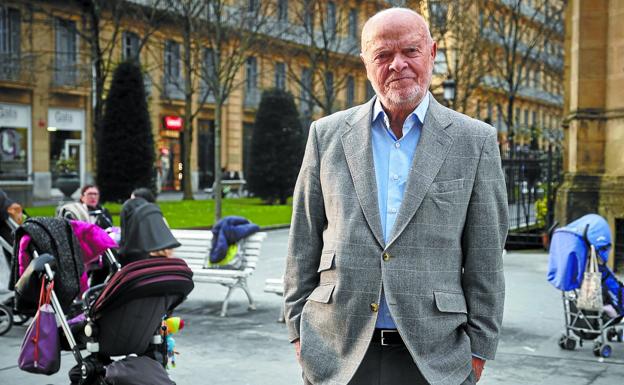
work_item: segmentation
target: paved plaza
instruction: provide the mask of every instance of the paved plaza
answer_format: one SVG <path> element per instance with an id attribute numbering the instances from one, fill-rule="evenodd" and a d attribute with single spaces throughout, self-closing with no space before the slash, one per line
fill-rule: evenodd
<path id="1" fill-rule="evenodd" d="M 171 377 L 179 384 L 234 385 L 301 385 L 299 368 L 287 339 L 285 325 L 276 322 L 281 304 L 281 297 L 263 292 L 264 279 L 281 277 L 284 268 L 287 236 L 287 230 L 270 231 L 264 243 L 257 269 L 249 283 L 257 303 L 257 310 L 248 312 L 243 291 L 235 291 L 227 319 L 219 317 L 220 305 L 226 291 L 222 286 L 210 284 L 199 284 L 175 314 L 184 318 L 187 326 L 176 338 L 176 345 L 181 354 L 177 358 L 177 366 L 170 370 Z M 507 292 L 503 331 L 496 360 L 487 363 L 481 385 L 616 385 L 624 383 L 624 344 L 614 344 L 613 359 L 599 359 L 591 353 L 591 342 L 574 351 L 562 351 L 556 344 L 563 327 L 561 294 L 546 282 L 547 255 L 543 252 L 509 252 L 505 258 Z M 20 371 L 16 364 L 18 352 L 25 327 L 15 326 L 7 335 L 0 337 L 0 385 L 69 384 L 67 372 L 74 363 L 72 356 L 64 351 L 61 371 L 53 376 L 37 376 Z"/>

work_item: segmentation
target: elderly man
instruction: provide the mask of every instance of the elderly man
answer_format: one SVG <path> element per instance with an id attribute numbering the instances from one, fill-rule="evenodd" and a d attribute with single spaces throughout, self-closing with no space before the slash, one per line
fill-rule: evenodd
<path id="1" fill-rule="evenodd" d="M 305 154 L 295 191 L 294 205 L 285 278 L 285 312 L 289 333 L 303 369 L 304 384 L 397 385 L 431 384 L 442 385 L 472 384 L 478 381 L 486 359 L 494 359 L 503 312 L 504 288 L 502 252 L 507 232 L 507 201 L 495 130 L 488 125 L 441 106 L 428 91 L 437 47 L 422 16 L 408 9 L 392 8 L 374 15 L 363 27 L 361 57 L 377 96 L 365 104 L 316 121 L 311 126 Z"/>

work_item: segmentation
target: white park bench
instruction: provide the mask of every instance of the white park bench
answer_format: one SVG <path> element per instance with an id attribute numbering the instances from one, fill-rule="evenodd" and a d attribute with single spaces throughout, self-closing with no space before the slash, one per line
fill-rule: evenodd
<path id="1" fill-rule="evenodd" d="M 270 293 L 274 293 L 281 297 L 283 297 L 284 292 L 284 288 L 283 277 L 281 278 L 269 278 L 265 280 L 264 292 Z M 280 313 L 278 318 L 278 322 L 282 323 L 285 321 L 284 316 L 284 310 L 283 305 L 280 309 Z"/>
<path id="2" fill-rule="evenodd" d="M 261 248 L 262 242 L 266 237 L 266 233 L 262 232 L 255 233 L 239 242 L 239 252 L 242 256 L 242 264 L 240 269 L 206 268 L 209 258 L 209 254 L 212 244 L 212 232 L 208 230 L 182 230 L 171 229 L 174 236 L 182 245 L 174 250 L 174 256 L 184 259 L 193 272 L 193 281 L 197 283 L 215 283 L 228 287 L 228 291 L 223 302 L 220 315 L 224 318 L 227 314 L 228 303 L 234 288 L 241 288 L 247 296 L 249 303 L 248 310 L 255 310 L 255 305 L 247 283 L 247 278 L 251 276 L 255 269 Z"/>

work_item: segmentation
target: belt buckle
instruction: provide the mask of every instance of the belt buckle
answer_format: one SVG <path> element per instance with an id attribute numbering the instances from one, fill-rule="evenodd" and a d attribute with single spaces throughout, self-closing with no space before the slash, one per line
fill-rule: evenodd
<path id="1" fill-rule="evenodd" d="M 390 343 L 386 343 L 385 338 L 386 340 L 385 334 L 389 334 L 398 333 L 397 331 L 391 330 L 381 330 L 381 346 L 388 346 L 392 345 Z"/>

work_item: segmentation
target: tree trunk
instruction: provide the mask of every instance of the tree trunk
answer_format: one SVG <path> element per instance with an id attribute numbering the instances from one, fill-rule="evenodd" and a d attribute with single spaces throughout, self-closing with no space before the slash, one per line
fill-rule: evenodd
<path id="1" fill-rule="evenodd" d="M 219 96 L 216 97 L 218 98 L 215 102 L 214 146 L 214 172 L 215 178 L 213 187 L 213 191 L 215 202 L 215 223 L 221 219 L 222 215 L 222 190 L 221 181 L 222 177 L 221 164 L 221 122 L 222 118 L 223 102 Z"/>
<path id="2" fill-rule="evenodd" d="M 193 96 L 192 81 L 191 42 L 190 20 L 184 27 L 184 69 L 185 73 L 184 84 L 185 101 L 184 112 L 183 142 L 182 145 L 183 162 L 182 178 L 183 200 L 194 200 L 191 182 L 192 174 L 191 159 L 193 130 L 192 121 L 192 100 Z"/>

